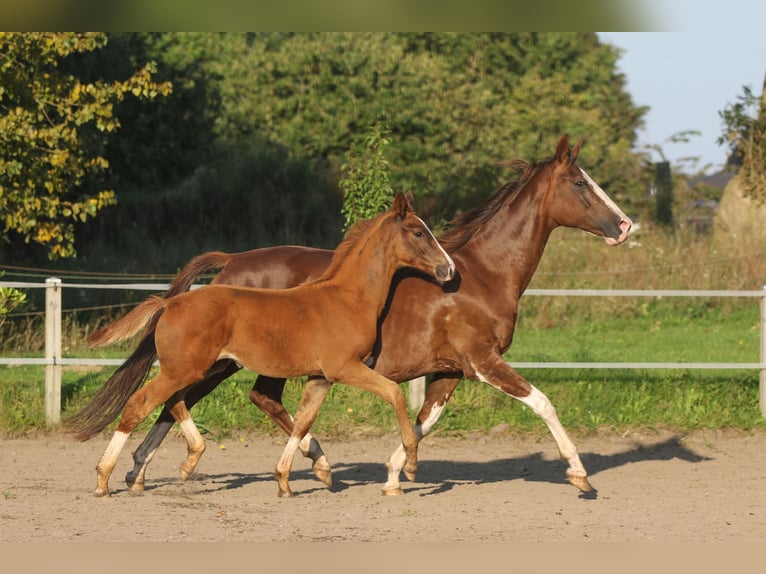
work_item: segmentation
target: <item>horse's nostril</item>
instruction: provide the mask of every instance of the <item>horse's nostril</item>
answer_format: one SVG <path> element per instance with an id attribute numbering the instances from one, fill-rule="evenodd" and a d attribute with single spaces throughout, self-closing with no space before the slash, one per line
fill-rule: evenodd
<path id="1" fill-rule="evenodd" d="M 447 264 L 437 266 L 436 272 L 437 278 L 443 281 L 448 281 L 452 279 L 454 274 L 454 266 Z"/>

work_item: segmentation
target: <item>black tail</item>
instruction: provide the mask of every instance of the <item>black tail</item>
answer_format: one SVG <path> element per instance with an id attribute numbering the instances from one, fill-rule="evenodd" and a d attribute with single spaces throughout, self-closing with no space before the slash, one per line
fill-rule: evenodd
<path id="1" fill-rule="evenodd" d="M 91 401 L 81 411 L 76 414 L 64 419 L 63 426 L 66 431 L 74 433 L 77 439 L 81 441 L 86 441 L 99 433 L 117 418 L 132 394 L 142 385 L 156 358 L 156 350 L 154 340 L 154 328 L 161 314 L 158 314 L 152 321 L 148 331 L 132 354 L 103 385 L 96 393 Z"/>
<path id="2" fill-rule="evenodd" d="M 63 421 L 64 430 L 74 433 L 78 440 L 86 441 L 99 433 L 118 417 L 130 397 L 143 383 L 157 358 L 154 334 L 161 312 L 153 316 L 145 328 L 143 337 L 138 346 L 130 356 L 115 372 L 96 393 L 90 403 L 79 412 Z M 223 267 L 230 255 L 222 252 L 208 252 L 192 259 L 179 273 L 164 294 L 164 298 L 169 298 L 189 290 L 195 279 L 201 274 L 211 269 Z"/>

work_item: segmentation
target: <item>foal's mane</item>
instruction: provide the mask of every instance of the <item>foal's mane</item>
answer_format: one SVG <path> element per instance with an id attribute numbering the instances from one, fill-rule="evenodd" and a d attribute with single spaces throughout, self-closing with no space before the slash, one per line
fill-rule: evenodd
<path id="1" fill-rule="evenodd" d="M 388 211 L 372 219 L 360 220 L 351 227 L 340 244 L 336 248 L 330 263 L 326 270 L 316 280 L 325 279 L 333 276 L 337 270 L 349 256 L 353 249 L 368 232 L 375 222 L 390 214 Z"/>
<path id="2" fill-rule="evenodd" d="M 480 205 L 455 217 L 451 223 L 451 228 L 439 237 L 439 242 L 448 252 L 453 252 L 464 246 L 486 222 L 490 220 L 506 202 L 520 193 L 532 178 L 553 161 L 553 157 L 536 162 L 529 162 L 519 159 L 502 162 L 498 165 L 522 172 L 518 178 L 507 182 L 493 192 L 491 196 Z"/>

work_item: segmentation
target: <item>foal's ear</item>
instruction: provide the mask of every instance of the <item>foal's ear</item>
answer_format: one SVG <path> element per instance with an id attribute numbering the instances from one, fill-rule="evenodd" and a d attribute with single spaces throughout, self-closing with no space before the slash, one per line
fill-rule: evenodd
<path id="1" fill-rule="evenodd" d="M 399 217 L 403 217 L 412 209 L 410 204 L 408 200 L 403 193 L 399 192 L 396 196 L 394 201 L 393 210 Z"/>
<path id="2" fill-rule="evenodd" d="M 412 211 L 414 210 L 413 204 L 414 200 L 414 196 L 412 190 L 407 190 L 409 191 L 405 192 L 404 196 L 406 200 L 409 210 Z"/>

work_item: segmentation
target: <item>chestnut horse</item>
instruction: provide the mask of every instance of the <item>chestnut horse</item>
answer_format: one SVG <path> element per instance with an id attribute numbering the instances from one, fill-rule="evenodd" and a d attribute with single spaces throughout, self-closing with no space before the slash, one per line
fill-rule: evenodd
<path id="1" fill-rule="evenodd" d="M 124 410 L 117 430 L 98 464 L 96 496 L 109 495 L 108 480 L 130 432 L 160 404 L 166 403 L 182 430 L 188 443 L 190 463 L 181 468 L 184 479 L 194 469 L 205 444 L 183 401 L 189 387 L 204 379 L 221 359 L 232 360 L 243 367 L 272 377 L 321 376 L 326 381 L 339 382 L 372 391 L 388 402 L 396 412 L 407 453 L 406 474 L 414 477 L 417 467 L 417 439 L 409 421 L 406 402 L 399 386 L 363 363 L 370 357 L 376 339 L 379 320 L 386 306 L 395 273 L 404 267 L 436 279 L 434 286 L 450 281 L 455 273 L 454 263 L 421 219 L 414 212 L 403 194 L 396 196 L 393 208 L 373 219 L 356 225 L 337 249 L 327 270 L 317 280 L 284 290 L 211 285 L 170 298 L 151 297 L 122 318 L 94 332 L 88 339 L 92 346 L 106 345 L 135 334 L 151 323 L 160 367 L 158 375 L 137 391 L 104 387 L 102 395 L 117 394 L 124 397 Z M 84 410 L 85 416 L 69 419 L 68 426 L 84 438 L 104 429 L 90 424 L 88 412 L 100 410 L 103 404 L 98 394 Z M 279 496 L 292 496 L 289 487 L 280 489 Z M 304 407 L 311 412 L 313 405 L 307 402 Z"/>
<path id="2" fill-rule="evenodd" d="M 550 401 L 501 358 L 512 342 L 519 299 L 528 285 L 541 258 L 550 233 L 558 226 L 575 227 L 605 238 L 611 246 L 625 241 L 632 223 L 585 171 L 575 165 L 581 141 L 571 149 L 565 135 L 559 142 L 554 157 L 537 163 L 511 162 L 511 166 L 522 171 L 519 179 L 502 185 L 487 201 L 458 218 L 440 241 L 461 270 L 461 286 L 457 292 L 446 294 L 408 278 L 396 288 L 376 350 L 376 370 L 398 382 L 432 374 L 414 429 L 419 439 L 426 435 L 437 422 L 454 389 L 463 377 L 481 380 L 529 405 L 546 422 L 568 467 L 569 480 L 584 492 L 591 488 L 576 449 L 563 428 Z M 211 269 L 221 268 L 212 283 L 278 287 L 289 287 L 318 276 L 329 262 L 333 251 L 295 246 L 281 246 L 233 254 L 211 252 L 195 257 L 183 268 L 165 295 L 170 297 L 187 290 L 199 275 Z M 146 468 L 174 421 L 167 406 L 134 454 L 135 467 L 125 477 L 133 491 L 143 491 Z M 294 424 L 281 402 L 284 380 L 259 375 L 249 397 L 289 435 Z M 155 359 L 153 333 L 150 327 L 134 352 L 112 376 L 129 381 L 146 377 Z M 187 408 L 212 391 L 220 382 L 240 368 L 233 361 L 191 389 L 186 396 Z M 318 442 L 307 435 L 300 448 L 313 459 L 314 473 L 329 485 L 328 464 Z M 390 457 L 384 494 L 401 493 L 399 482 L 403 451 L 401 447 Z M 424 329 L 411 332 L 411 325 L 423 325 Z"/>

